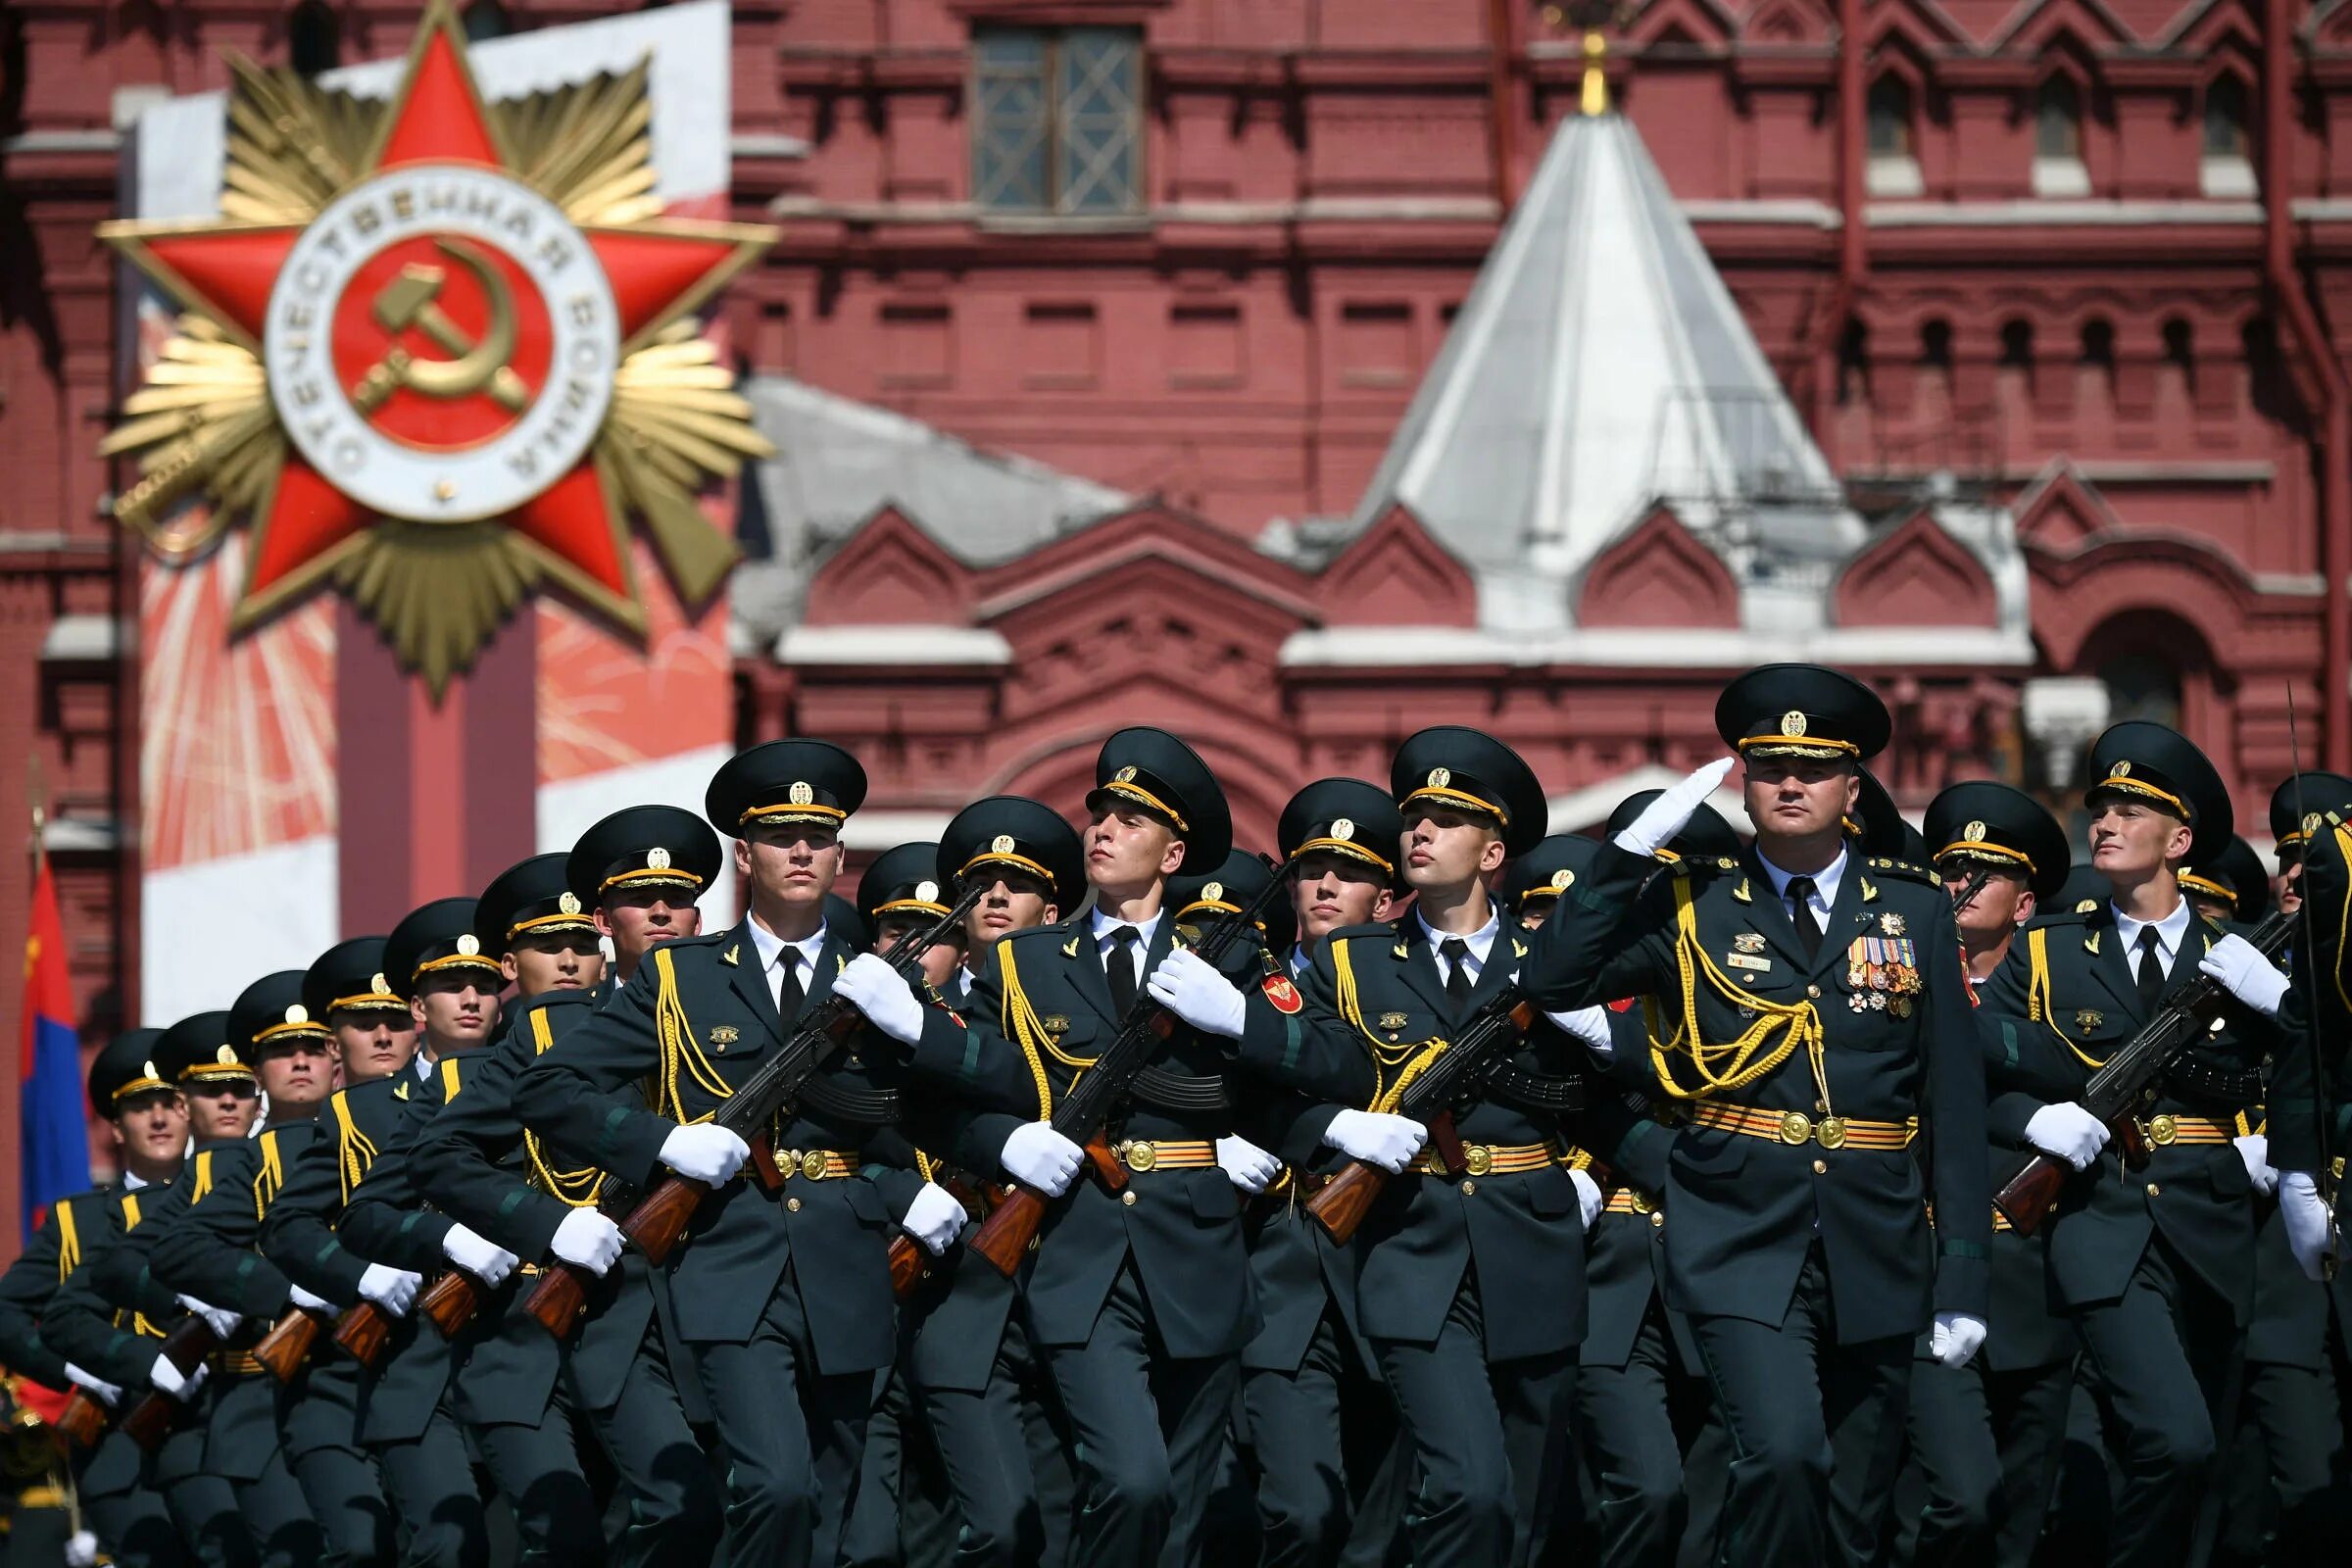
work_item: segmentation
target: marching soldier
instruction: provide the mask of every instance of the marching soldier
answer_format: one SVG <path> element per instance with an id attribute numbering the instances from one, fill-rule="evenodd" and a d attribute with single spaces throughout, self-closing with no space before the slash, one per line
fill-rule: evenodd
<path id="1" fill-rule="evenodd" d="M 1911 1364 L 1909 1431 L 1912 1457 L 1924 1483 L 1925 1508 L 1897 1523 L 1897 1554 L 1907 1562 L 1946 1564 L 1993 1563 L 2022 1568 L 2032 1560 L 2056 1483 L 2079 1348 L 2071 1321 L 2050 1307 L 2046 1285 L 2046 1236 L 2022 1236 L 1996 1211 L 1989 1250 L 1990 1312 L 1985 1346 L 1970 1364 L 1954 1370 L 1933 1355 L 1924 1336 Z M 2053 903 L 2067 874 L 2070 852 L 2063 828 L 2036 801 L 2006 785 L 1979 781 L 1948 787 L 1930 804 L 1924 828 L 1936 869 L 1952 899 L 1968 980 L 1973 988 L 1998 969 L 2020 928 Z"/>
<path id="2" fill-rule="evenodd" d="M 2213 1544 L 2219 1498 L 2214 1470 L 2231 1430 L 2255 1271 L 2254 1181 L 2261 1151 L 2236 1143 L 2262 1093 L 2259 1065 L 2280 1034 L 2272 1021 L 2287 979 L 2244 940 L 2199 919 L 2180 891 L 2179 869 L 2229 843 L 2230 799 L 2211 763 L 2180 734 L 2137 720 L 2111 727 L 2092 748 L 2089 792 L 2091 863 L 2110 883 L 2107 903 L 2035 920 L 1979 993 L 1994 1035 L 1995 1135 L 2062 1158 L 2082 1172 L 2046 1222 L 2051 1287 L 2076 1324 L 2098 1378 L 2099 1396 L 2124 1440 L 2109 1554 L 2114 1563 L 2203 1561 Z M 2144 1169 L 2126 1171 L 2104 1151 L 2109 1128 L 2073 1099 L 2091 1072 L 2159 1011 L 2174 980 L 2202 969 L 2243 1003 L 2168 1072 L 2141 1121 L 2152 1152 Z"/>
<path id="3" fill-rule="evenodd" d="M 463 1100 L 475 1075 L 492 1062 L 497 1028 L 508 1019 L 494 997 L 477 1015 L 466 1010 L 489 980 L 481 967 L 536 998 L 567 993 L 585 1000 L 601 978 L 604 960 L 593 921 L 566 883 L 564 854 L 534 855 L 500 874 L 476 901 L 455 900 L 427 906 L 443 924 L 420 929 L 414 914 L 387 941 L 391 974 L 415 974 L 415 1007 L 434 1068 L 398 1105 L 393 1126 L 348 1198 L 336 1231 L 353 1252 L 432 1278 L 454 1268 L 472 1278 L 479 1301 L 453 1339 L 419 1329 L 388 1372 L 419 1405 L 432 1396 L 468 1435 L 515 1517 L 523 1560 L 568 1565 L 602 1562 L 605 1549 L 598 1509 L 577 1458 L 558 1341 L 514 1306 L 524 1279 L 515 1251 L 423 1201 L 420 1136 L 438 1112 Z M 618 1245 L 612 1224 L 587 1207 L 588 1224 L 571 1250 L 610 1264 Z M 510 1179 L 506 1192 L 516 1202 L 520 1179 Z M 473 1017 L 487 1018 L 487 1030 L 468 1027 Z"/>
<path id="4" fill-rule="evenodd" d="M 182 1018 L 154 1043 L 155 1072 L 140 1075 L 175 1088 L 188 1106 L 192 1153 L 172 1182 L 160 1190 L 121 1192 L 105 1232 L 83 1236 L 84 1264 L 62 1282 L 41 1324 L 41 1340 L 68 1360 L 123 1389 L 122 1411 L 153 1390 L 181 1405 L 167 1436 L 150 1457 L 116 1434 L 98 1450 L 81 1484 L 93 1500 L 122 1490 L 152 1486 L 161 1491 L 187 1555 L 206 1563 L 251 1562 L 256 1551 L 230 1482 L 205 1467 L 206 1384 L 213 1368 L 203 1362 L 184 1373 L 161 1352 L 162 1339 L 188 1313 L 175 1297 L 147 1278 L 149 1242 L 210 1188 L 217 1168 L 237 1169 L 248 1157 L 247 1138 L 261 1105 L 258 1083 L 228 1038 L 228 1013 L 217 1009 Z"/>
<path id="5" fill-rule="evenodd" d="M 574 1027 L 514 1079 L 514 1105 L 546 1150 L 571 1166 L 600 1168 L 646 1190 L 671 1171 L 713 1188 L 669 1269 L 677 1331 L 694 1348 L 728 1470 L 727 1555 L 733 1562 L 831 1564 L 861 1453 L 874 1374 L 892 1360 L 894 1337 L 886 1250 L 890 1219 L 880 1192 L 861 1174 L 862 1147 L 873 1131 L 789 1105 L 772 1126 L 777 1188 L 735 1181 L 751 1151 L 743 1137 L 710 1119 L 744 1081 L 786 1048 L 858 951 L 831 929 L 825 902 L 843 864 L 839 831 L 865 796 L 865 773 L 848 754 L 823 742 L 786 739 L 752 748 L 720 767 L 706 795 L 706 815 L 716 830 L 737 836 L 734 866 L 750 883 L 748 915 L 727 933 L 663 942 L 607 1006 Z"/>
<path id="6" fill-rule="evenodd" d="M 1241 986 L 1193 952 L 1166 906 L 1167 880 L 1189 864 L 1220 864 L 1231 846 L 1229 808 L 1212 772 L 1187 745 L 1162 730 L 1130 727 L 1110 735 L 1099 754 L 1083 843 L 1095 906 L 1086 913 L 999 940 L 975 979 L 966 1011 L 984 1072 L 1026 1071 L 1035 1089 L 1026 1105 L 1042 1122 L 1123 1029 L 1151 1017 L 1147 996 L 1176 1022 L 1104 1139 L 1131 1176 L 1119 1194 L 1101 1181 L 1079 1181 L 1046 1214 L 1024 1290 L 1030 1327 L 1072 1425 L 1082 1494 L 1073 1552 L 1079 1561 L 1180 1562 L 1196 1558 L 1240 1373 L 1240 1354 L 1260 1324 L 1250 1288 L 1239 1194 L 1218 1161 L 1217 1140 L 1234 1132 L 1245 1073 L 1329 1098 L 1355 1073 L 1298 1021 L 1296 991 L 1284 980 L 1275 1004 L 1254 954 L 1233 956 Z"/>
<path id="7" fill-rule="evenodd" d="M 1445 725 L 1408 737 L 1392 762 L 1391 795 L 1403 821 L 1398 866 L 1416 901 L 1404 919 L 1332 931 L 1321 940 L 1303 989 L 1316 1025 L 1372 1071 L 1374 1090 L 1329 1115 L 1322 1140 L 1346 1154 L 1408 1176 L 1385 1189 L 1356 1237 L 1358 1317 L 1399 1412 L 1420 1474 L 1405 1525 L 1417 1564 L 1541 1562 L 1555 1527 L 1567 1463 L 1576 1348 L 1586 1335 L 1585 1209 L 1598 1209 L 1598 1192 L 1570 1174 L 1558 1109 L 1571 1104 L 1584 1056 L 1565 1033 L 1540 1028 L 1452 1112 L 1466 1156 L 1466 1175 L 1424 1147 L 1429 1128 L 1391 1110 L 1396 1091 L 1517 979 L 1530 943 L 1493 902 L 1487 880 L 1544 837 L 1545 799 L 1533 773 L 1511 749 L 1476 730 Z"/>
<path id="8" fill-rule="evenodd" d="M 1859 766 L 1887 741 L 1888 713 L 1859 681 L 1814 665 L 1764 665 L 1733 681 L 1716 704 L 1717 729 L 1745 765 L 1743 789 L 1757 843 L 1729 866 L 1686 859 L 1655 878 L 1651 852 L 1672 838 L 1734 763 L 1712 763 L 1665 792 L 1605 846 L 1593 873 L 1565 891 L 1524 968 L 1544 1006 L 1579 1005 L 1634 994 L 1650 998 L 1660 1091 L 1694 1102 L 1669 1152 L 1665 1181 L 1669 1303 L 1687 1313 L 1734 1446 L 1721 1552 L 1725 1561 L 1864 1564 L 1874 1560 L 1897 1454 L 1913 1338 L 1934 1319 L 1936 1352 L 1963 1366 L 1984 1339 L 1990 1196 L 1985 1175 L 1983 1079 L 1948 898 L 1922 873 L 1857 852 L 1844 831 L 1860 792 Z M 1936 1156 L 1928 1184 L 1908 1147 L 1924 1125 Z M 1944 1228 L 1931 1239 L 1925 1217 L 1929 1185 Z"/>
<path id="9" fill-rule="evenodd" d="M 2252 927 L 2260 922 L 2272 906 L 2271 880 L 2254 849 L 2241 837 L 2232 835 L 2218 852 L 2182 868 L 2178 877 L 2180 888 L 2199 918 L 2215 924 Z"/>
<path id="10" fill-rule="evenodd" d="M 57 1390 L 81 1389 L 118 1414 L 122 1409 L 123 1387 L 68 1360 L 41 1339 L 40 1331 L 60 1287 L 83 1265 L 88 1245 L 103 1246 L 123 1219 L 119 1200 L 170 1185 L 179 1173 L 188 1148 L 188 1109 L 153 1063 L 164 1030 L 137 1029 L 117 1036 L 92 1059 L 86 1085 L 90 1102 L 105 1119 L 116 1147 L 121 1174 L 115 1182 L 53 1203 L 20 1255 L 0 1277 L 0 1360 L 17 1373 Z M 144 1483 L 143 1457 L 127 1434 L 109 1430 L 92 1453 L 75 1456 L 77 1497 L 96 1539 L 122 1568 L 158 1568 L 182 1561 L 177 1530 L 160 1493 Z"/>
<path id="11" fill-rule="evenodd" d="M 1384 1560 L 1401 1520 L 1408 1451 L 1357 1311 L 1353 1259 L 1301 1207 L 1330 1179 L 1332 1156 L 1321 1140 L 1336 1106 L 1269 1094 L 1264 1103 L 1262 1142 L 1282 1155 L 1288 1171 L 1272 1205 L 1255 1205 L 1249 1240 L 1251 1273 L 1264 1325 L 1244 1349 L 1241 1417 L 1255 1472 L 1263 1565 L 1376 1564 Z M 1387 791 L 1361 779 L 1325 777 L 1294 794 L 1277 822 L 1278 850 L 1291 872 L 1290 905 L 1296 939 L 1285 956 L 1285 971 L 1296 984 L 1311 966 L 1315 950 L 1329 933 L 1385 919 L 1396 877 L 1403 822 Z"/>
<path id="12" fill-rule="evenodd" d="M 490 1056 L 466 1074 L 463 1092 L 423 1124 L 408 1156 L 418 1190 L 441 1211 L 521 1258 L 557 1258 L 587 1268 L 602 1280 L 563 1356 L 565 1390 L 612 1462 L 625 1505 L 624 1522 L 609 1553 L 615 1564 L 706 1563 L 716 1548 L 722 1524 L 718 1491 L 680 1403 L 656 1298 L 658 1283 L 643 1253 L 623 1248 L 620 1230 L 597 1208 L 607 1181 L 597 1169 L 563 1169 L 514 1117 L 512 1084 L 523 1067 L 592 1014 L 611 990 L 579 961 L 574 918 L 585 912 L 613 943 L 617 963 L 632 975 L 654 945 L 699 932 L 698 896 L 719 872 L 721 847 L 708 824 L 675 807 L 644 806 L 612 813 L 577 840 L 558 881 L 529 860 L 485 893 L 476 916 L 481 927 L 516 930 L 502 963 L 520 995 Z M 538 1326 L 516 1320 L 511 1333 L 545 1336 Z"/>
<path id="13" fill-rule="evenodd" d="M 2267 817 L 2275 846 L 2278 867 L 2271 889 L 2274 905 L 2290 913 L 2298 909 L 2300 894 L 2296 887 L 2307 847 L 2317 832 L 2323 834 L 2338 824 L 2352 807 L 2352 780 L 2332 772 L 2309 771 L 2288 777 L 2272 793 Z M 2315 814 L 2322 819 L 2307 831 L 2306 819 Z"/>

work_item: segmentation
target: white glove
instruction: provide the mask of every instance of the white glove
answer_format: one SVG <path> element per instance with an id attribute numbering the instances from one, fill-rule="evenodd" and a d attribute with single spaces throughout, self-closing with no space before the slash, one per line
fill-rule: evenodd
<path id="1" fill-rule="evenodd" d="M 65 1371 L 70 1381 L 94 1396 L 104 1404 L 111 1407 L 119 1403 L 122 1393 L 120 1386 L 101 1379 L 73 1363 L 65 1364 Z"/>
<path id="2" fill-rule="evenodd" d="M 368 1265 L 357 1287 L 358 1293 L 396 1317 L 406 1316 L 422 1282 L 419 1274 L 377 1263 Z"/>
<path id="3" fill-rule="evenodd" d="M 207 1323 L 217 1338 L 223 1341 L 227 1340 L 242 1322 L 241 1314 L 213 1306 L 185 1294 L 175 1297 L 178 1304 Z"/>
<path id="4" fill-rule="evenodd" d="M 1611 840 L 1619 848 L 1647 858 L 1668 845 L 1680 833 L 1706 799 L 1719 788 L 1739 760 L 1735 757 L 1727 757 L 1700 767 L 1661 793 L 1631 823 Z"/>
<path id="5" fill-rule="evenodd" d="M 158 1355 L 150 1374 L 150 1382 L 154 1388 L 184 1403 L 193 1397 L 206 1379 L 208 1368 L 200 1362 L 192 1373 L 181 1374 L 168 1356 Z"/>
<path id="6" fill-rule="evenodd" d="M 831 991 L 855 1006 L 874 1028 L 902 1045 L 918 1045 L 923 1025 L 923 1004 L 903 977 L 884 959 L 870 953 L 857 956 L 835 977 Z"/>
<path id="7" fill-rule="evenodd" d="M 99 1545 L 96 1536 L 88 1529 L 74 1531 L 69 1538 L 64 1552 L 65 1568 L 95 1568 L 98 1559 Z"/>
<path id="8" fill-rule="evenodd" d="M 462 1224 L 452 1224 L 444 1236 L 443 1250 L 451 1262 L 490 1287 L 498 1286 L 515 1266 L 518 1260 L 515 1254 L 496 1246 Z"/>
<path id="9" fill-rule="evenodd" d="M 926 1181 L 899 1223 L 902 1229 L 935 1256 L 944 1254 L 959 1236 L 967 1216 L 962 1204 L 942 1187 Z"/>
<path id="10" fill-rule="evenodd" d="M 2031 1117 L 2025 1130 L 2026 1139 L 2033 1147 L 2067 1161 L 2075 1170 L 2082 1170 L 2094 1160 L 2111 1137 L 2109 1127 L 2078 1103 L 2062 1102 L 2044 1106 Z"/>
<path id="11" fill-rule="evenodd" d="M 551 1241 L 550 1251 L 559 1259 L 587 1269 L 600 1277 L 606 1274 L 622 1253 L 624 1237 L 619 1227 L 594 1207 L 573 1207 L 560 1224 Z"/>
<path id="12" fill-rule="evenodd" d="M 2314 1174 L 2302 1171 L 2289 1171 L 2278 1174 L 2278 1197 L 2290 1250 L 2306 1276 L 2315 1281 L 2323 1278 L 2323 1259 L 2332 1240 L 2333 1219 L 2320 1195 Z"/>
<path id="13" fill-rule="evenodd" d="M 332 1303 L 297 1285 L 289 1285 L 289 1301 L 291 1305 L 318 1313 L 330 1313 L 335 1310 Z"/>
<path id="14" fill-rule="evenodd" d="M 1055 1130 L 1048 1121 L 1025 1123 L 1009 1135 L 999 1156 L 999 1164 L 1007 1176 L 1050 1198 L 1060 1197 L 1077 1174 L 1086 1156 L 1081 1147 Z"/>
<path id="15" fill-rule="evenodd" d="M 1324 1144 L 1351 1157 L 1395 1173 L 1402 1171 L 1427 1143 L 1428 1133 L 1423 1124 L 1396 1114 L 1342 1109 L 1334 1114 L 1322 1138 Z"/>
<path id="16" fill-rule="evenodd" d="M 2277 1193 L 2279 1175 L 2268 1163 L 2267 1136 L 2257 1134 L 2233 1139 L 2233 1143 L 2255 1188 L 2266 1195 Z"/>
<path id="17" fill-rule="evenodd" d="M 1150 975 L 1147 988 L 1152 997 L 1189 1025 L 1205 1033 L 1237 1039 L 1245 1032 L 1246 1003 L 1242 992 L 1217 969 L 1189 949 L 1174 949 Z"/>
<path id="18" fill-rule="evenodd" d="M 1597 1061 L 1606 1062 L 1612 1059 L 1614 1049 L 1606 1007 L 1594 1004 L 1574 1011 L 1545 1013 L 1546 1019 L 1556 1028 L 1581 1042 Z"/>
<path id="19" fill-rule="evenodd" d="M 1604 1207 L 1604 1198 L 1596 1183 L 1586 1170 L 1572 1168 L 1568 1173 L 1578 1193 L 1583 1227 L 1590 1229 L 1594 1223 Z"/>
<path id="20" fill-rule="evenodd" d="M 749 1146 L 735 1133 L 710 1122 L 680 1126 L 666 1136 L 659 1156 L 662 1162 L 681 1175 L 715 1188 L 733 1179 L 749 1156 Z"/>
<path id="21" fill-rule="evenodd" d="M 2199 960 L 2199 972 L 2215 981 L 2239 1002 L 2268 1017 L 2275 1017 L 2289 988 L 2289 977 L 2243 938 L 2231 932 L 2213 945 Z"/>
<path id="22" fill-rule="evenodd" d="M 1935 1315 L 1931 1338 L 1931 1354 L 1949 1369 L 1958 1370 L 1966 1366 L 1984 1344 L 1987 1331 L 1986 1321 L 1980 1317 L 1962 1312 L 1938 1311 Z"/>
<path id="23" fill-rule="evenodd" d="M 1250 1195 L 1262 1194 L 1281 1172 L 1281 1163 L 1274 1155 L 1246 1139 L 1236 1136 L 1229 1136 L 1215 1141 L 1217 1162 L 1235 1187 Z"/>

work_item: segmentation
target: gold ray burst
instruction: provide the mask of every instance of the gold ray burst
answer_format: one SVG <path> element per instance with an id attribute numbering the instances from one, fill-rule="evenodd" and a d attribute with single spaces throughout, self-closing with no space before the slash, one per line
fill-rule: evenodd
<path id="1" fill-rule="evenodd" d="M 539 564 L 514 533 L 493 523 L 417 523 L 386 518 L 368 531 L 336 571 L 337 582 L 388 639 L 403 665 L 419 673 L 437 696 L 540 579 Z"/>

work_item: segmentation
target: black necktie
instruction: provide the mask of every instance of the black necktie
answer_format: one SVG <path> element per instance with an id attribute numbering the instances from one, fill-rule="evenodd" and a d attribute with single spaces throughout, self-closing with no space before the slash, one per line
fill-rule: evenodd
<path id="1" fill-rule="evenodd" d="M 2158 931 L 2152 926 L 2143 926 L 2136 942 L 2139 954 L 2136 978 L 2142 1020 L 2152 1016 L 2158 1008 L 2166 978 L 2161 960 Z"/>
<path id="2" fill-rule="evenodd" d="M 1133 925 L 1120 925 L 1109 934 L 1109 944 L 1104 950 L 1105 976 L 1116 1011 L 1122 1020 L 1134 1009 L 1138 994 L 1135 964 L 1131 950 L 1142 934 Z"/>
<path id="3" fill-rule="evenodd" d="M 1810 904 L 1816 885 L 1810 877 L 1796 876 L 1789 879 L 1786 892 L 1793 906 L 1792 919 L 1803 953 L 1808 960 L 1816 958 L 1823 936 Z"/>
<path id="4" fill-rule="evenodd" d="M 780 978 L 778 990 L 778 1011 L 780 1019 L 787 1024 L 794 1022 L 806 995 L 797 972 L 801 955 L 797 948 L 786 946 L 779 956 Z"/>
<path id="5" fill-rule="evenodd" d="M 1448 972 L 1446 978 L 1445 989 L 1449 1002 L 1457 1010 L 1470 997 L 1474 981 L 1468 969 L 1469 951 L 1464 938 L 1448 937 L 1442 941 L 1440 951 L 1448 961 Z"/>

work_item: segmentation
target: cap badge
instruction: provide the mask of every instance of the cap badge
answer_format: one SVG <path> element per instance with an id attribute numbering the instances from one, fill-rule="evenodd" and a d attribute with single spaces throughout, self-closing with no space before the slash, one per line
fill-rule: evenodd
<path id="1" fill-rule="evenodd" d="M 217 1049 L 215 1059 L 217 1066 L 231 1067 L 239 1065 L 238 1057 L 233 1048 L 225 1043 Z"/>
<path id="2" fill-rule="evenodd" d="M 796 781 L 791 784 L 788 793 L 789 803 L 795 806 L 806 806 L 813 803 L 814 794 L 810 785 L 805 781 Z"/>
<path id="3" fill-rule="evenodd" d="M 161 1075 L 155 1063 L 151 1058 L 142 1062 L 142 1076 L 147 1079 L 160 1079 Z"/>
<path id="4" fill-rule="evenodd" d="M 303 1024 L 309 1022 L 309 1016 L 306 1008 L 300 1002 L 287 1005 L 283 1013 L 283 1021 L 288 1024 Z"/>
<path id="5" fill-rule="evenodd" d="M 1961 835 L 1964 842 L 1973 843 L 1982 843 L 1986 837 L 1986 825 L 1981 820 L 1971 820 L 1965 826 Z"/>
<path id="6" fill-rule="evenodd" d="M 2306 815 L 2303 822 L 2303 828 L 2306 836 L 2313 836 L 2317 834 L 2322 824 L 2323 820 L 2321 813 L 2313 812 Z"/>
<path id="7" fill-rule="evenodd" d="M 1224 894 L 1224 888 L 1222 883 L 1218 881 L 1210 881 L 1203 885 L 1201 896 L 1205 902 L 1217 902 L 1222 901 Z"/>
<path id="8" fill-rule="evenodd" d="M 385 976 L 380 972 L 375 972 L 369 976 L 369 987 L 371 994 L 382 995 L 389 995 L 389 988 Z"/>
<path id="9" fill-rule="evenodd" d="M 1575 878 L 1575 873 L 1572 868 L 1560 868 L 1552 873 L 1549 880 L 1549 886 L 1556 891 L 1562 891 L 1573 885 Z"/>
<path id="10" fill-rule="evenodd" d="M 993 855 L 1010 855 L 1015 852 L 1016 842 L 1012 834 L 999 834 L 991 841 L 990 850 Z"/>
<path id="11" fill-rule="evenodd" d="M 2075 913 L 2088 913 L 2094 911 L 2098 906 L 2098 901 L 2094 898 L 2084 898 L 2077 904 Z"/>
<path id="12" fill-rule="evenodd" d="M 1134 765 L 1126 765 L 1119 768 L 1113 775 L 1113 782 L 1123 784 L 1132 782 L 1136 778 L 1137 770 Z"/>
<path id="13" fill-rule="evenodd" d="M 455 946 L 458 955 L 469 957 L 480 956 L 480 945 L 478 939 L 472 932 L 459 934 Z"/>
<path id="14" fill-rule="evenodd" d="M 581 902 L 575 894 L 567 890 L 560 895 L 558 902 L 558 908 L 561 913 L 566 915 L 578 915 L 581 911 Z"/>
<path id="15" fill-rule="evenodd" d="M 1426 777 L 1426 786 L 1435 789 L 1445 789 L 1450 784 L 1451 774 L 1448 768 L 1441 766 L 1430 769 Z"/>
<path id="16" fill-rule="evenodd" d="M 1335 819 L 1331 825 L 1329 837 L 1342 842 L 1351 841 L 1355 825 L 1350 818 L 1343 816 Z"/>
<path id="17" fill-rule="evenodd" d="M 1807 719 L 1803 712 L 1791 710 L 1781 715 L 1781 727 L 1784 735 L 1789 737 L 1804 737 L 1807 732 Z"/>
<path id="18" fill-rule="evenodd" d="M 2115 778 L 2129 777 L 2132 771 L 2132 763 L 2127 760 L 2120 760 L 2112 763 L 2109 776 Z"/>
<path id="19" fill-rule="evenodd" d="M 939 896 L 939 885 L 933 880 L 922 880 L 917 883 L 914 892 L 915 901 L 922 903 L 932 903 L 937 901 Z"/>
<path id="20" fill-rule="evenodd" d="M 664 847 L 657 846 L 649 850 L 646 857 L 646 864 L 649 869 L 657 871 L 670 869 L 672 862 L 671 853 Z"/>

